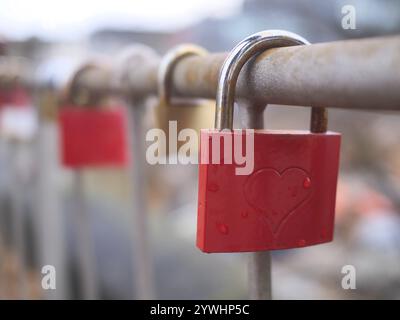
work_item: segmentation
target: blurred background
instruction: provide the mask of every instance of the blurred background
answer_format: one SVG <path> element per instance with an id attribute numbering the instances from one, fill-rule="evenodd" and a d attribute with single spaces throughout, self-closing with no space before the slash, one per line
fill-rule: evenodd
<path id="1" fill-rule="evenodd" d="M 135 220 L 132 193 L 139 187 L 132 185 L 128 169 L 85 169 L 78 173 L 64 167 L 60 160 L 56 122 L 39 120 L 38 104 L 46 104 L 51 95 L 41 94 L 40 99 L 23 91 L 11 89 L 6 80 L 1 79 L 0 156 L 0 299 L 89 298 L 129 299 L 141 297 L 137 290 L 148 290 L 152 297 L 164 299 L 247 299 L 246 254 L 203 254 L 195 246 L 197 206 L 197 165 L 146 166 L 143 197 L 146 208 L 146 228 Z M 132 43 L 143 43 L 153 48 L 161 55 L 176 44 L 189 42 L 198 44 L 213 52 L 228 51 L 244 37 L 264 29 L 283 29 L 295 32 L 312 42 L 321 42 L 395 34 L 400 33 L 400 2 L 395 0 L 322 1 L 312 0 L 194 0 L 190 1 L 132 0 L 96 1 L 0 0 L 0 74 L 14 71 L 28 73 L 28 77 L 55 90 L 61 90 L 78 66 L 92 57 L 111 59 Z M 400 299 L 400 114 L 393 112 L 367 112 L 329 109 L 329 129 L 343 133 L 337 200 L 335 241 L 331 243 L 307 248 L 273 252 L 272 278 L 274 299 Z M 307 128 L 309 119 L 309 108 L 269 105 L 264 115 L 267 128 Z M 57 290 L 43 290 L 41 269 L 45 264 L 55 265 L 57 272 Z M 357 290 L 342 290 L 342 266 L 352 264 L 357 270 Z M 341 7 L 351 3 L 356 9 L 356 30 L 343 30 Z M 142 232 L 149 241 L 145 251 L 137 242 Z M 86 225 L 87 238 L 77 237 L 77 228 Z M 139 284 L 143 269 L 147 270 L 147 282 Z M 152 128 L 152 118 L 146 115 L 144 127 Z M 87 214 L 85 219 L 74 214 L 83 208 Z M 91 256 L 80 254 L 83 246 Z M 91 278 L 83 280 L 82 271 Z M 7 90 L 12 92 L 12 98 L 7 98 Z"/>

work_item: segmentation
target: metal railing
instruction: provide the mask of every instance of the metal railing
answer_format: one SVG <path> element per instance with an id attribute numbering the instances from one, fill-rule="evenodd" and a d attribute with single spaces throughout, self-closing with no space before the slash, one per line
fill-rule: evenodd
<path id="1" fill-rule="evenodd" d="M 247 63 L 240 74 L 237 86 L 237 100 L 250 108 L 270 104 L 351 109 L 382 110 L 400 110 L 400 36 L 351 40 L 272 49 L 266 51 Z M 144 106 L 143 102 L 148 96 L 156 95 L 158 86 L 157 79 L 160 57 L 156 54 L 152 54 L 143 59 L 149 48 L 140 45 L 135 49 L 143 54 L 133 55 L 128 59 L 122 73 L 107 81 L 100 81 L 95 75 L 82 77 L 79 84 L 87 90 L 103 94 L 108 93 L 124 95 L 133 108 Z M 204 56 L 189 56 L 177 63 L 171 79 L 171 84 L 174 95 L 182 97 L 215 99 L 217 88 L 219 72 L 228 53 L 212 53 Z M 251 298 L 271 298 L 270 285 L 270 255 L 261 253 L 251 255 L 249 272 Z M 248 112 L 247 127 L 262 127 L 259 115 L 263 108 L 256 111 Z M 139 167 L 134 169 L 132 181 L 137 184 L 143 182 L 143 175 Z M 39 87 L 34 83 L 27 83 L 35 88 Z M 148 291 L 146 283 L 141 286 Z M 136 111 L 136 115 L 144 112 Z M 138 137 L 144 133 L 136 133 Z"/>

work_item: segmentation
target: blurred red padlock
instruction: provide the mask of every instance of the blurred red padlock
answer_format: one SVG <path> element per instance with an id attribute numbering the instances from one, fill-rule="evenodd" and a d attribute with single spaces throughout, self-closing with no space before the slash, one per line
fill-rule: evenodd
<path id="1" fill-rule="evenodd" d="M 2 55 L 1 51 L 7 47 L 7 44 L 3 43 L 0 38 L 0 109 L 5 107 L 16 108 L 23 108 L 32 106 L 32 101 L 30 92 L 27 87 L 26 84 L 30 74 L 31 68 L 30 63 L 24 58 L 11 55 L 12 56 Z"/>
<path id="2" fill-rule="evenodd" d="M 112 109 L 102 109 L 98 110 L 93 108 L 88 109 L 84 108 L 68 107 L 63 107 L 59 113 L 59 119 L 61 139 L 62 157 L 62 162 L 65 166 L 73 168 L 107 166 L 124 166 L 128 164 L 126 114 L 123 107 L 116 107 Z"/>
<path id="3" fill-rule="evenodd" d="M 36 109 L 33 107 L 31 95 L 27 89 L 18 83 L 8 83 L 8 84 L 0 88 L 0 135 L 5 137 L 22 141 L 26 141 L 32 139 L 35 135 L 38 123 L 37 122 L 37 118 Z"/>
<path id="4" fill-rule="evenodd" d="M 31 105 L 31 99 L 29 94 L 26 89 L 20 86 L 14 86 L 16 87 L 4 88 L 0 88 L 0 109 L 5 106 L 8 106 L 18 108 L 24 108 Z"/>
<path id="5" fill-rule="evenodd" d="M 230 130 L 206 130 L 201 132 L 198 213 L 197 246 L 204 252 L 224 252 L 259 251 L 302 247 L 331 241 L 333 237 L 335 202 L 340 143 L 340 134 L 326 131 L 326 120 L 324 112 L 318 111 L 313 112 L 312 131 L 288 131 L 278 130 L 232 131 L 234 91 L 239 70 L 255 50 L 270 48 L 276 41 L 282 46 L 303 44 L 308 42 L 295 34 L 275 31 L 256 34 L 246 39 L 238 45 L 227 59 L 222 68 L 217 96 L 216 128 Z M 236 169 L 242 165 L 225 163 L 227 154 L 234 155 L 233 145 L 227 141 L 237 138 L 242 151 L 254 136 L 254 153 L 246 156 L 253 156 L 254 170 L 248 175 L 237 175 Z M 225 144 L 213 149 L 213 140 L 223 139 L 224 143 L 228 143 L 228 153 L 224 152 Z M 212 164 L 214 153 L 220 157 L 221 164 Z"/>
<path id="6" fill-rule="evenodd" d="M 67 93 L 66 104 L 61 107 L 58 115 L 60 130 L 62 162 L 66 167 L 75 168 L 110 166 L 122 167 L 128 165 L 127 117 L 127 113 L 124 107 L 119 105 L 114 106 L 104 102 L 109 93 L 103 89 L 108 87 L 109 76 L 108 71 L 101 68 L 96 65 L 88 64 L 79 69 L 70 83 Z M 87 88 L 79 82 L 83 76 L 90 76 L 93 81 L 98 81 L 97 85 L 99 90 L 91 89 Z"/>

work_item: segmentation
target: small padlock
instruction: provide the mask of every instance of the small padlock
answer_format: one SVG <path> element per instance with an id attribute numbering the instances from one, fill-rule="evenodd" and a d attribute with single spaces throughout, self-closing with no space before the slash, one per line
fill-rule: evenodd
<path id="1" fill-rule="evenodd" d="M 25 59 L 18 57 L 6 56 L 2 57 L 0 53 L 0 109 L 5 106 L 13 108 L 21 108 L 30 107 L 32 104 L 30 92 L 23 83 L 22 79 L 26 79 L 29 75 L 29 65 Z"/>
<path id="2" fill-rule="evenodd" d="M 270 48 L 303 44 L 309 44 L 306 40 L 293 33 L 276 30 L 260 32 L 247 38 L 236 46 L 226 60 L 221 71 L 217 95 L 216 120 L 216 130 L 201 130 L 200 151 L 198 208 L 197 245 L 203 252 L 248 252 L 301 247 L 332 241 L 333 237 L 335 203 L 340 145 L 340 134 L 326 131 L 327 120 L 324 109 L 313 108 L 311 124 L 311 131 L 255 130 L 232 130 L 235 87 L 240 70 L 246 61 L 255 54 Z M 241 150 L 246 150 L 246 136 L 254 137 L 253 171 L 247 175 L 237 175 L 237 168 L 241 166 L 233 160 L 231 164 L 224 162 L 226 156 L 235 154 L 230 140 L 238 139 Z M 212 162 L 216 152 L 220 159 L 220 164 Z M 213 147 L 213 139 L 222 142 L 218 148 Z M 228 153 L 224 152 L 225 144 L 229 146 Z"/>
<path id="3" fill-rule="evenodd" d="M 88 88 L 82 88 L 77 84 L 80 77 L 83 73 L 90 72 L 100 72 L 96 78 L 108 79 L 108 75 L 94 65 L 86 65 L 78 71 L 72 80 L 70 86 L 67 91 L 67 97 L 66 101 L 60 109 L 58 117 L 60 130 L 62 162 L 64 166 L 76 169 L 86 167 L 113 166 L 122 167 L 128 165 L 127 134 L 127 115 L 125 109 L 122 105 L 117 105 L 111 104 L 107 101 L 106 97 L 108 93 L 103 90 L 97 92 L 93 91 Z M 106 79 L 104 85 L 98 88 L 106 88 Z"/>
<path id="4" fill-rule="evenodd" d="M 11 72 L 5 74 L 4 76 L 0 77 L 0 135 L 16 141 L 30 141 L 35 135 L 38 123 L 37 122 L 37 118 L 36 109 L 33 107 L 31 95 L 27 88 L 20 82 L 21 75 L 13 67 Z"/>
<path id="5" fill-rule="evenodd" d="M 213 103 L 208 100 L 200 99 L 194 99 L 176 98 L 171 103 L 171 79 L 173 70 L 176 64 L 182 59 L 189 56 L 198 55 L 203 55 L 208 52 L 201 47 L 190 44 L 183 44 L 172 49 L 162 58 L 158 74 L 158 93 L 159 99 L 155 111 L 156 127 L 161 129 L 165 132 L 167 137 L 171 135 L 177 135 L 181 130 L 189 128 L 194 130 L 199 133 L 201 128 L 209 128 L 213 121 Z M 177 151 L 180 147 L 186 141 L 177 141 Z M 169 145 L 165 146 L 168 155 L 171 150 Z M 170 132 L 175 129 L 177 132 Z"/>
<path id="6" fill-rule="evenodd" d="M 0 88 L 0 109 L 5 106 L 7 106 L 15 108 L 24 108 L 31 105 L 31 100 L 29 94 L 26 89 L 21 86 L 14 86 L 16 87 L 8 88 Z"/>

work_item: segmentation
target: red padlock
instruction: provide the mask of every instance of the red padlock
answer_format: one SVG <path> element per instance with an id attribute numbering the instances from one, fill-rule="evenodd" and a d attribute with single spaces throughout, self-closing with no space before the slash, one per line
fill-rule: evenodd
<path id="1" fill-rule="evenodd" d="M 34 137 L 38 124 L 36 110 L 32 104 L 32 99 L 27 89 L 18 83 L 13 84 L 8 84 L 4 87 L 0 87 L 0 135 L 21 141 L 29 141 Z"/>
<path id="2" fill-rule="evenodd" d="M 62 154 L 62 163 L 67 167 L 74 168 L 108 166 L 126 166 L 128 162 L 127 141 L 127 132 L 126 113 L 123 107 L 118 107 L 107 109 L 83 108 L 71 107 L 62 107 L 59 113 L 59 119 Z"/>
<path id="3" fill-rule="evenodd" d="M 340 145 L 340 134 L 326 131 L 326 120 L 324 111 L 314 108 L 311 131 L 286 131 L 274 130 L 236 131 L 220 129 L 232 129 L 233 117 L 234 89 L 241 67 L 255 53 L 275 46 L 289 46 L 308 43 L 303 38 L 291 33 L 279 31 L 258 33 L 242 41 L 232 52 L 225 62 L 221 71 L 217 97 L 216 120 L 216 130 L 203 130 L 201 134 L 200 150 L 198 212 L 197 245 L 204 252 L 246 252 L 303 247 L 331 241 L 333 237 L 335 203 Z M 241 166 L 234 162 L 231 164 L 223 162 L 227 155 L 234 155 L 235 153 L 229 140 L 241 139 L 235 147 L 240 146 L 242 151 L 254 136 L 254 168 L 250 175 L 237 175 L 236 169 Z M 212 148 L 213 140 L 221 139 L 225 142 L 218 148 Z M 215 151 L 220 158 L 221 164 L 212 164 Z M 228 143 L 228 153 L 223 152 Z"/>
<path id="4" fill-rule="evenodd" d="M 14 86 L 16 87 L 5 88 L 1 88 L 0 91 L 0 109 L 5 106 L 9 106 L 14 108 L 24 108 L 31 105 L 31 99 L 26 89 L 20 86 Z"/>
<path id="5" fill-rule="evenodd" d="M 60 132 L 60 144 L 62 156 L 62 163 L 67 167 L 77 169 L 87 167 L 99 167 L 110 166 L 123 167 L 128 164 L 127 117 L 127 113 L 124 107 L 119 105 L 115 106 L 111 105 L 108 101 L 108 92 L 100 88 L 108 88 L 110 76 L 109 70 L 101 67 L 95 64 L 86 64 L 77 71 L 71 81 L 66 91 L 65 105 L 61 107 L 58 115 Z M 89 89 L 79 81 L 86 76 L 90 76 L 98 82 L 99 89 Z"/>

